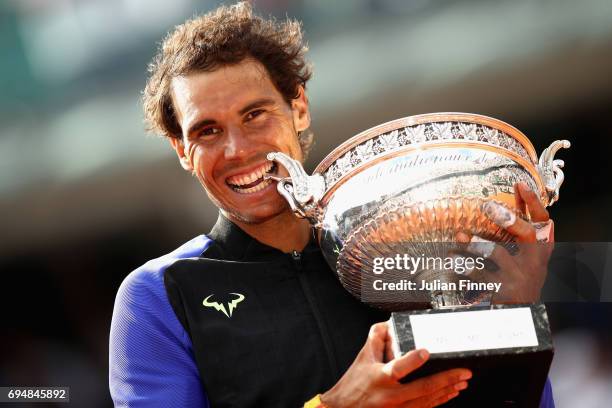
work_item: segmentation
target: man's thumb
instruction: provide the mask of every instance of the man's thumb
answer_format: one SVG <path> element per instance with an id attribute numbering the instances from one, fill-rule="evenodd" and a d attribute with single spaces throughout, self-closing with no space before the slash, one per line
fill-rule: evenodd
<path id="1" fill-rule="evenodd" d="M 383 366 L 383 373 L 387 375 L 393 380 L 398 381 L 424 364 L 429 359 L 429 352 L 425 349 L 420 349 L 416 350 L 413 350 L 400 357 L 393 359 Z"/>

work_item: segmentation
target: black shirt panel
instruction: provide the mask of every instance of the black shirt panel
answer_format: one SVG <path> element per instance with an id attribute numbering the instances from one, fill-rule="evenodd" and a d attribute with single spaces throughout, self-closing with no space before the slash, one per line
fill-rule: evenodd
<path id="1" fill-rule="evenodd" d="M 212 407 L 244 407 L 248 406 L 297 407 L 316 394 L 330 389 L 350 365 L 363 345 L 371 324 L 388 319 L 388 315 L 362 304 L 345 291 L 325 261 L 314 241 L 298 254 L 287 254 L 258 242 L 222 216 L 209 236 L 215 241 L 200 257 L 178 261 L 165 270 L 165 282 L 171 305 L 191 338 L 195 361 Z M 224 312 L 203 304 L 205 299 L 224 305 Z M 241 296 L 245 298 L 230 311 L 229 303 Z"/>

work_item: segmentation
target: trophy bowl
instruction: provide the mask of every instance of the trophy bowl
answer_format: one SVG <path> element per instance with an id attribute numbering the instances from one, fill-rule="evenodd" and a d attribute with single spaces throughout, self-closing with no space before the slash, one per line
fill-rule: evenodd
<path id="1" fill-rule="evenodd" d="M 391 258 L 400 254 L 415 258 L 445 257 L 460 250 L 455 238 L 460 231 L 489 241 L 511 245 L 513 238 L 507 231 L 493 223 L 484 213 L 483 205 L 491 200 L 505 206 L 524 219 L 529 219 L 515 205 L 514 184 L 523 182 L 536 192 L 546 207 L 557 201 L 563 178 L 563 161 L 553 159 L 557 150 L 571 146 L 567 140 L 555 141 L 538 157 L 532 144 L 523 133 L 503 121 L 480 115 L 464 113 L 431 113 L 398 119 L 367 130 L 351 138 L 332 151 L 316 168 L 313 175 L 306 174 L 301 164 L 281 153 L 270 153 L 267 157 L 288 169 L 289 177 L 276 179 L 278 192 L 284 196 L 297 216 L 307 218 L 316 229 L 318 241 L 325 258 L 347 290 L 362 301 L 376 307 L 391 311 L 406 309 L 408 303 L 413 308 L 485 304 L 491 293 L 480 291 L 415 290 L 390 292 L 372 290 L 380 276 L 373 272 L 379 259 Z M 400 282 L 456 282 L 468 275 L 441 268 L 423 267 L 408 273 L 403 269 L 391 268 L 384 271 L 384 280 Z M 480 274 L 470 274 L 469 279 L 478 281 Z"/>

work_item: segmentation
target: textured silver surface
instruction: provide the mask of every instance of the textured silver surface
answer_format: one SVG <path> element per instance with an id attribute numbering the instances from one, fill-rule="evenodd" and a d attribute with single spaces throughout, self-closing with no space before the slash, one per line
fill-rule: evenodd
<path id="1" fill-rule="evenodd" d="M 484 125 L 464 122 L 435 122 L 396 129 L 367 140 L 346 153 L 333 164 L 324 174 L 326 185 L 330 186 L 361 164 L 374 159 L 381 155 L 406 146 L 426 143 L 430 144 L 438 142 L 473 142 L 504 149 L 517 154 L 529 161 L 531 160 L 525 148 L 515 139 L 502 131 Z"/>
<path id="2" fill-rule="evenodd" d="M 476 115 L 454 113 L 452 121 L 436 121 L 394 128 L 395 121 L 385 125 L 379 133 L 376 128 L 358 135 L 330 154 L 322 174 L 306 175 L 298 162 L 280 153 L 275 153 L 269 157 L 287 168 L 290 176 L 279 183 L 279 189 L 297 215 L 308 218 L 318 231 L 320 245 L 326 259 L 348 291 L 363 301 L 388 310 L 401 310 L 407 303 L 419 303 L 443 306 L 486 302 L 491 293 L 408 292 L 383 294 L 371 292 L 373 258 L 405 254 L 410 257 L 429 256 L 445 256 L 458 250 L 456 239 L 458 233 L 463 232 L 501 243 L 511 243 L 512 236 L 489 219 L 483 211 L 483 204 L 492 200 L 504 206 L 521 218 L 528 218 L 515 207 L 514 184 L 522 181 L 538 194 L 544 205 L 550 205 L 557 199 L 559 187 L 563 180 L 562 162 L 554 159 L 555 151 L 570 144 L 566 141 L 555 141 L 538 162 L 533 149 L 524 135 L 506 123 Z M 411 274 L 400 271 L 390 271 L 385 279 L 404 279 L 416 282 L 436 280 L 455 283 L 463 275 L 447 270 L 421 270 Z M 483 274 L 473 274 L 468 277 L 475 281 L 483 280 Z M 478 122 L 499 123 L 499 129 Z M 446 114 L 431 114 L 438 119 Z M 516 138 L 500 129 L 515 133 Z M 407 123 L 405 117 L 396 123 Z M 465 121 L 455 119 L 464 115 Z"/>

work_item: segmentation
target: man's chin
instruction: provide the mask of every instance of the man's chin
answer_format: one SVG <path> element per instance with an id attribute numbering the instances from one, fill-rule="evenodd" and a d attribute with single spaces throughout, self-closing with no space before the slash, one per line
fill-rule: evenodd
<path id="1" fill-rule="evenodd" d="M 288 206 L 284 206 L 284 207 L 269 211 L 265 211 L 249 213 L 242 213 L 234 211 L 229 211 L 221 209 L 222 214 L 232 221 L 252 225 L 262 224 L 272 220 L 280 216 L 286 215 L 285 213 L 289 212 L 290 210 Z"/>

